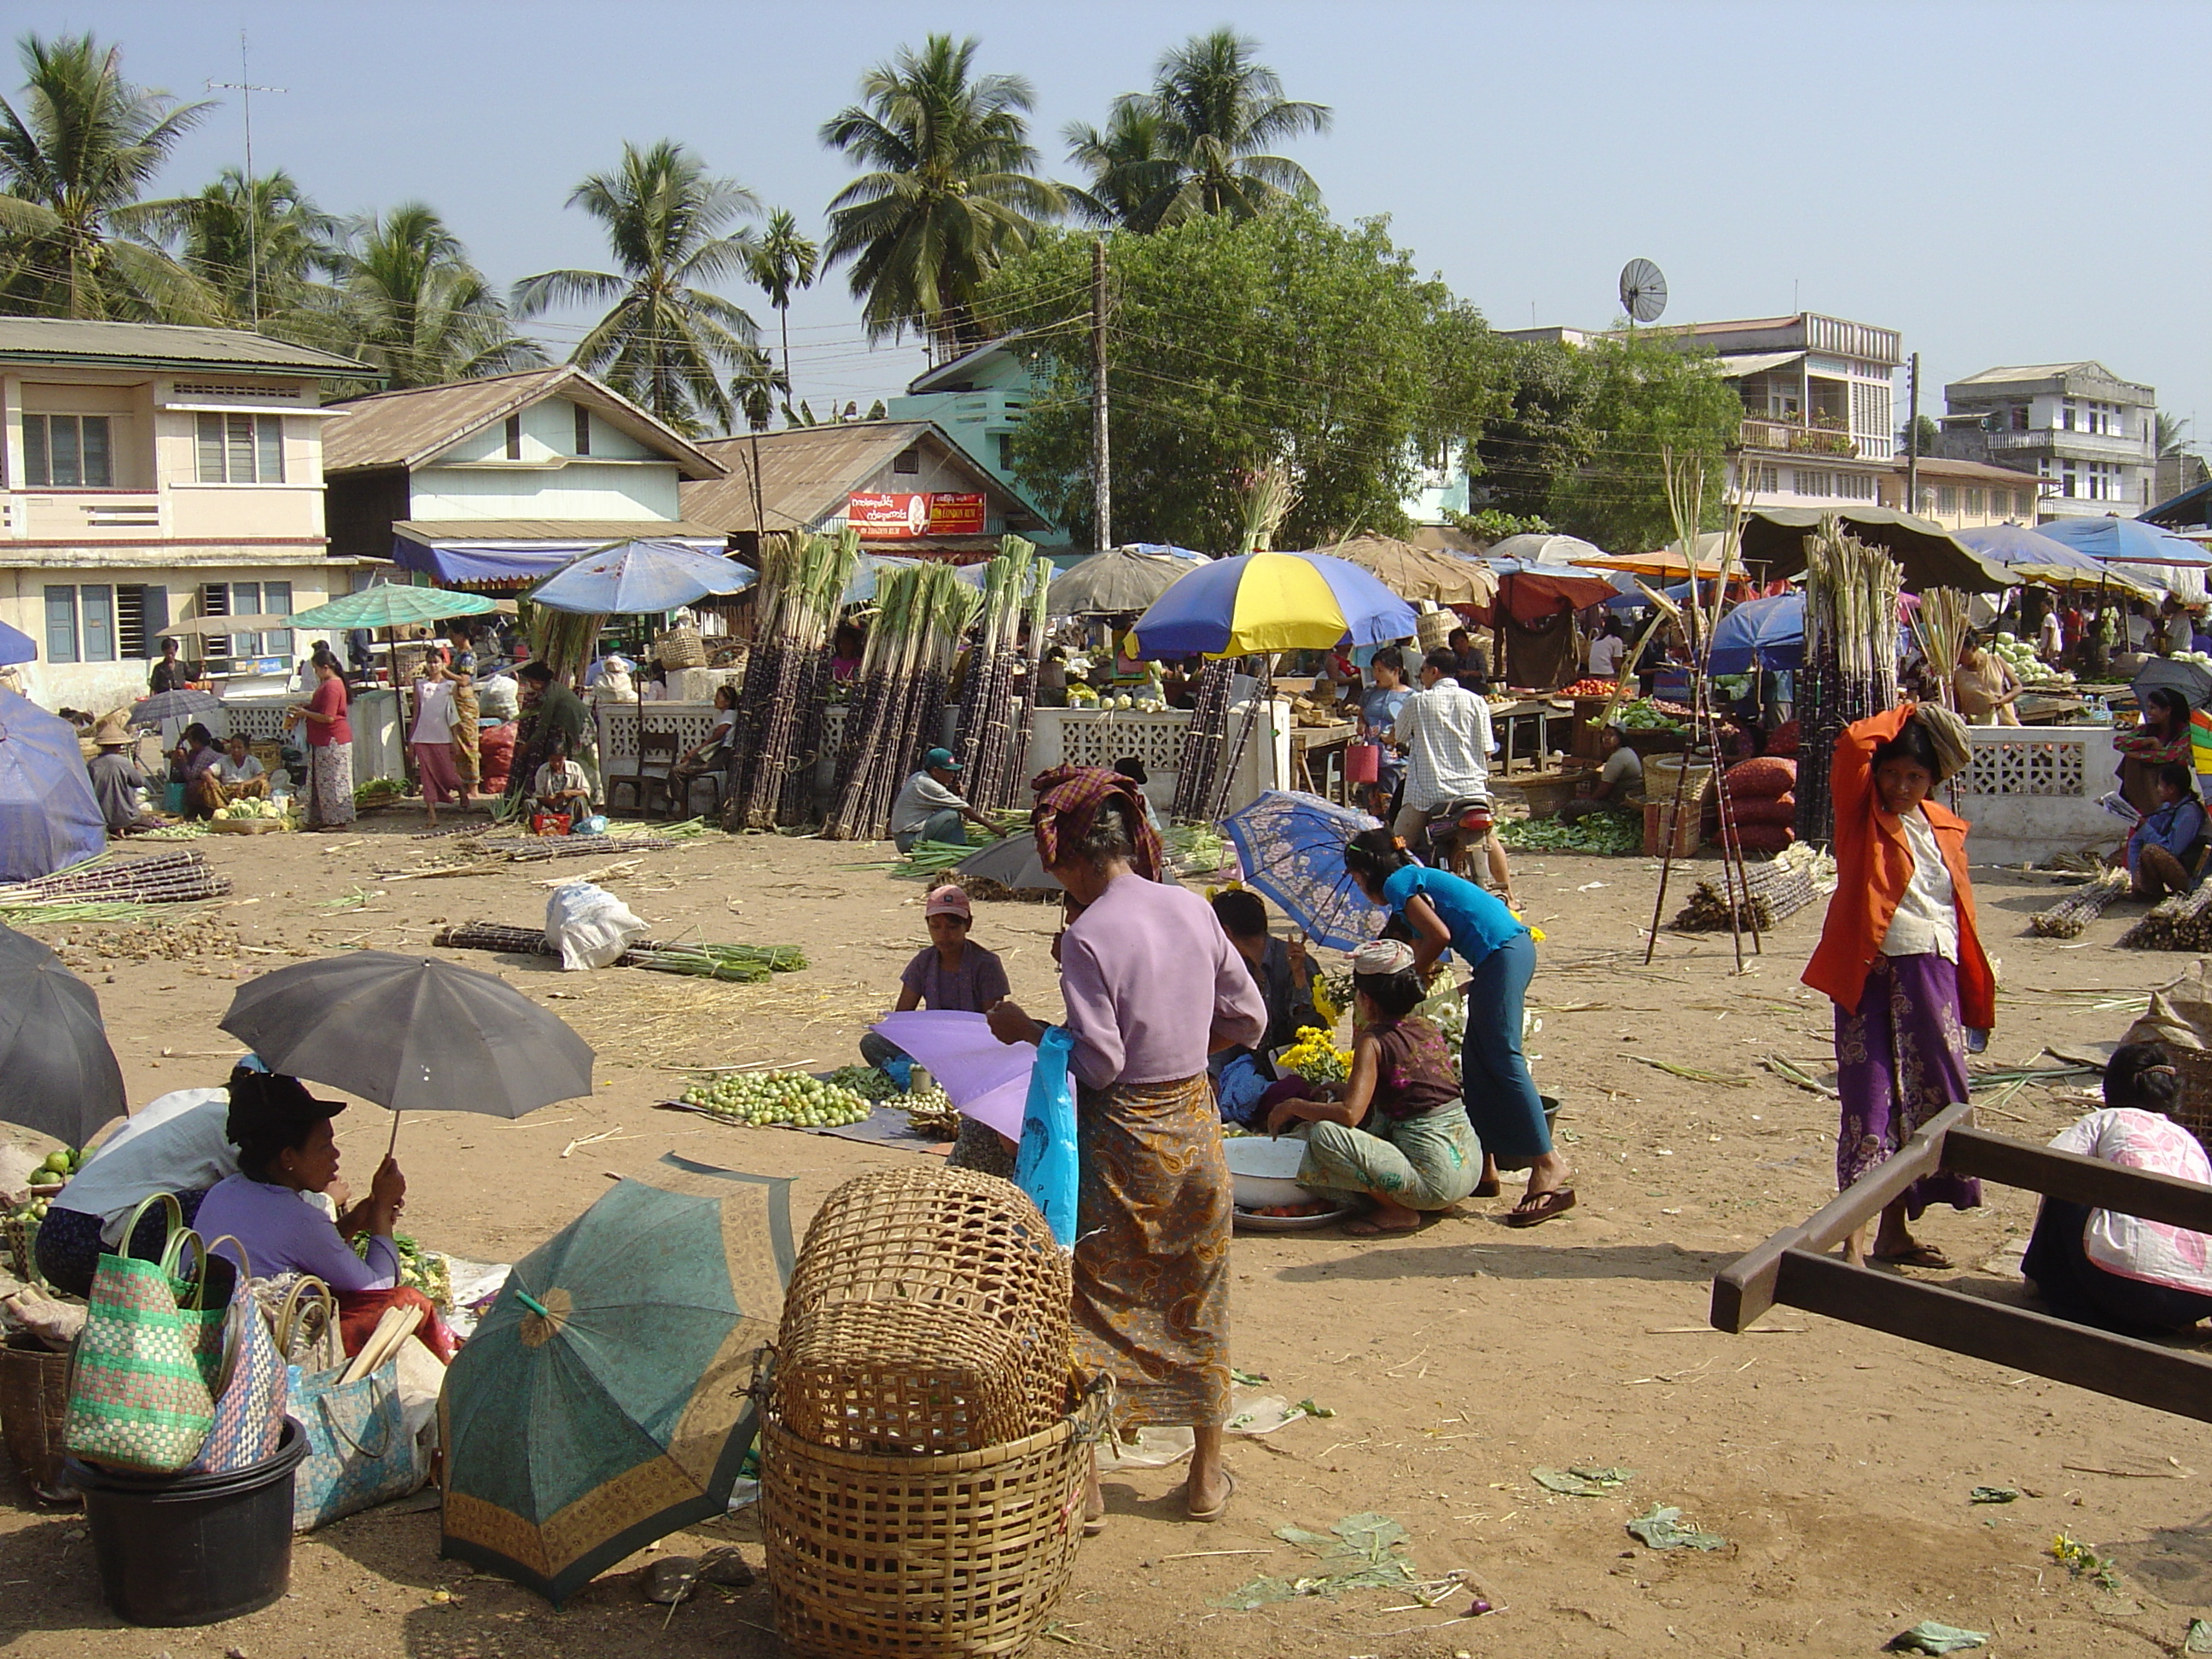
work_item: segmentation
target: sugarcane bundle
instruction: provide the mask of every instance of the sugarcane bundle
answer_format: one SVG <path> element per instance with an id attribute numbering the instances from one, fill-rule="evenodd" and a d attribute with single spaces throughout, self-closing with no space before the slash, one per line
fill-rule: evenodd
<path id="1" fill-rule="evenodd" d="M 964 793 L 972 805 L 992 811 L 1012 804 L 1022 777 L 1028 726 L 1025 718 L 1035 674 L 1023 672 L 1022 632 L 1050 570 L 1026 540 L 1008 535 L 986 571 L 979 622 L 962 699 L 956 751 L 964 764 Z"/>
<path id="2" fill-rule="evenodd" d="M 878 583 L 878 611 L 864 658 L 859 693 L 848 708 L 844 741 L 838 760 L 838 789 L 825 819 L 823 834 L 833 839 L 879 839 L 884 836 L 896 792 L 926 750 L 939 742 L 942 702 L 947 676 L 979 597 L 948 565 L 927 563 L 891 572 Z"/>
<path id="3" fill-rule="evenodd" d="M 571 612 L 540 606 L 526 599 L 518 602 L 519 618 L 535 656 L 553 670 L 557 683 L 568 683 L 592 660 L 601 629 L 606 619 L 604 615 Z"/>
<path id="4" fill-rule="evenodd" d="M 668 849 L 684 844 L 678 837 L 634 834 L 623 836 L 595 835 L 530 837 L 503 849 L 509 862 L 529 862 Z"/>
<path id="5" fill-rule="evenodd" d="M 2126 869 L 2123 866 L 2106 871 L 2087 884 L 2078 887 L 2053 906 L 2030 917 L 2030 931 L 2034 936 L 2069 939 L 2078 938 L 2085 929 L 2115 899 L 2128 892 L 2132 883 Z"/>
<path id="6" fill-rule="evenodd" d="M 1744 896 L 1738 898 L 1734 926 L 1763 933 L 1814 902 L 1821 896 L 1809 869 L 1778 861 L 1744 863 L 1741 878 Z M 1718 932 L 1732 927 L 1724 882 L 1708 878 L 1698 880 L 1690 898 L 1671 925 L 1674 930 L 1684 932 Z"/>
<path id="7" fill-rule="evenodd" d="M 1970 596 L 1961 590 L 1942 587 L 1924 590 L 1913 617 L 1912 631 L 1931 678 L 1939 688 L 1939 699 L 1945 707 L 1956 708 L 1954 680 L 1971 629 Z"/>
<path id="8" fill-rule="evenodd" d="M 698 976 L 757 982 L 776 972 L 799 971 L 807 965 L 804 951 L 795 945 L 757 946 L 688 941 L 664 941 L 642 938 L 635 939 L 613 965 L 695 974 Z M 543 930 L 475 921 L 442 928 L 433 939 L 437 947 L 521 955 L 562 956 L 560 948 L 550 941 Z"/>
<path id="9" fill-rule="evenodd" d="M 1039 556 L 1032 565 L 1025 660 L 1014 737 L 1009 749 L 1011 781 L 1006 800 L 999 805 L 1026 809 L 1031 799 L 1026 787 L 1030 774 L 1027 761 L 1032 738 L 1048 622 L 1048 596 L 1054 568 L 1048 559 Z"/>
<path id="10" fill-rule="evenodd" d="M 1805 669 L 1801 675 L 1798 710 L 1802 732 L 1799 757 L 1796 831 L 1801 841 L 1826 842 L 1832 836 L 1833 806 L 1830 779 L 1835 741 L 1846 726 L 1894 707 L 1898 700 L 1895 655 L 1900 568 L 1887 550 L 1864 544 L 1844 532 L 1832 514 L 1806 540 Z"/>
<path id="11" fill-rule="evenodd" d="M 910 672 L 912 610 L 919 588 L 917 572 L 902 568 L 879 578 L 875 616 L 868 631 L 861 662 L 850 698 L 835 773 L 839 784 L 820 833 L 828 839 L 860 839 L 866 833 L 881 773 L 891 763 L 885 757 L 892 708 L 898 696 L 894 685 Z"/>
<path id="12" fill-rule="evenodd" d="M 810 534 L 771 536 L 763 541 L 755 637 L 738 706 L 737 775 L 725 815 L 726 828 L 763 829 L 805 821 L 809 803 L 806 781 L 813 771 L 822 726 L 820 703 L 828 679 L 831 629 L 859 556 L 858 536 L 849 526 L 835 536 Z"/>
<path id="13" fill-rule="evenodd" d="M 1209 807 L 1214 796 L 1214 782 L 1228 735 L 1230 694 L 1236 668 L 1231 660 L 1207 661 L 1201 672 L 1191 715 L 1180 747 L 1177 784 L 1170 811 L 1175 822 L 1212 821 Z"/>
<path id="14" fill-rule="evenodd" d="M 2176 895 L 2159 902 L 2117 942 L 2123 949 L 2203 951 L 2212 950 L 2212 882 L 2189 893 Z"/>
<path id="15" fill-rule="evenodd" d="M 22 911 L 79 904 L 119 905 L 198 902 L 227 896 L 232 890 L 231 879 L 215 872 L 202 852 L 179 849 L 142 857 L 120 857 L 106 854 L 46 877 L 0 886 L 0 912 Z"/>

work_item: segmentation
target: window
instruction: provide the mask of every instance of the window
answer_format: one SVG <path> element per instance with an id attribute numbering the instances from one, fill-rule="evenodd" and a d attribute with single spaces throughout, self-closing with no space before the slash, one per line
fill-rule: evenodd
<path id="1" fill-rule="evenodd" d="M 155 653 L 155 642 L 168 623 L 167 588 L 157 585 L 118 585 L 115 591 L 116 636 L 118 657 L 128 659 L 151 659 Z"/>
<path id="2" fill-rule="evenodd" d="M 1012 434 L 1003 432 L 995 434 L 999 470 L 1002 472 L 1011 473 L 1013 469 L 1012 449 Z"/>
<path id="3" fill-rule="evenodd" d="M 2030 410 L 2027 405 L 2016 405 L 2010 410 L 2010 426 L 2013 430 L 2024 432 L 2030 429 Z"/>
<path id="4" fill-rule="evenodd" d="M 1755 465 L 1747 469 L 1748 487 L 1753 494 L 1776 494 L 1780 492 L 1779 468 L 1771 465 Z"/>
<path id="5" fill-rule="evenodd" d="M 288 581 L 206 583 L 201 586 L 201 612 L 204 617 L 250 616 L 258 614 L 288 615 L 293 611 L 291 584 Z M 290 629 L 207 637 L 203 649 L 208 659 L 243 659 L 264 656 L 289 656 L 292 651 L 294 636 Z"/>
<path id="6" fill-rule="evenodd" d="M 1877 500 L 1879 486 L 1876 479 L 1868 475 L 1840 471 L 1834 477 L 1834 490 L 1837 495 L 1848 499 L 1872 501 Z"/>
<path id="7" fill-rule="evenodd" d="M 49 586 L 45 588 L 48 660 L 54 663 L 108 662 L 118 660 L 115 605 L 116 589 L 105 584 L 80 586 Z"/>
<path id="8" fill-rule="evenodd" d="M 34 488 L 112 488 L 111 417 L 101 416 L 27 414 L 22 418 L 27 483 Z"/>
<path id="9" fill-rule="evenodd" d="M 2060 494 L 2065 498 L 2075 498 L 2077 495 L 2077 474 L 2075 467 L 2069 462 L 2063 469 Z"/>
<path id="10" fill-rule="evenodd" d="M 1832 477 L 1829 472 L 1793 468 L 1793 490 L 1799 495 L 1825 496 L 1833 493 Z"/>
<path id="11" fill-rule="evenodd" d="M 920 469 L 919 449 L 911 447 L 898 453 L 894 460 L 892 470 L 896 475 L 918 475 Z"/>
<path id="12" fill-rule="evenodd" d="M 2063 430 L 2071 431 L 2076 429 L 2076 409 L 2074 402 L 2067 401 L 2063 405 L 2060 426 Z"/>
<path id="13" fill-rule="evenodd" d="M 1966 512 L 1972 516 L 1980 517 L 1986 516 L 1985 490 L 1979 487 L 1970 487 L 1966 491 Z"/>
<path id="14" fill-rule="evenodd" d="M 507 416 L 505 424 L 505 459 L 520 461 L 522 458 L 522 423 L 520 413 Z"/>
<path id="15" fill-rule="evenodd" d="M 574 405 L 573 409 L 574 434 L 574 452 L 577 456 L 588 456 L 591 453 L 591 419 L 589 410 L 581 405 Z"/>
<path id="16" fill-rule="evenodd" d="M 2026 518 L 2032 514 L 2034 492 L 2022 488 L 2013 492 L 2014 516 Z"/>
<path id="17" fill-rule="evenodd" d="M 203 483 L 282 483 L 284 480 L 283 416 L 203 412 L 197 416 L 198 481 Z"/>

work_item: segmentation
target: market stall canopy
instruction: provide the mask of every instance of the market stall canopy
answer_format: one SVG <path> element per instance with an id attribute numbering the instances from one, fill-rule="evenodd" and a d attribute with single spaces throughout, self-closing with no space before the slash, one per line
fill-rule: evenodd
<path id="1" fill-rule="evenodd" d="M 1419 624 L 1413 609 L 1360 567 L 1326 555 L 1269 551 L 1243 555 L 1192 568 L 1140 617 L 1133 629 L 1142 657 L 1158 659 L 1202 655 L 1224 657 L 1299 649 L 1325 649 L 1346 642 L 1355 645 L 1382 644 L 1413 636 Z"/>
<path id="2" fill-rule="evenodd" d="M 1498 580 L 1490 568 L 1470 559 L 1431 551 L 1395 538 L 1363 536 L 1316 550 L 1348 561 L 1373 574 L 1391 592 L 1409 601 L 1425 601 L 1442 605 L 1487 608 L 1495 598 Z"/>
<path id="3" fill-rule="evenodd" d="M 1802 665 L 1803 644 L 1803 595 L 1795 592 L 1743 603 L 1724 615 L 1714 630 L 1708 665 L 1710 673 L 1738 674 L 1759 666 L 1771 670 L 1793 670 Z"/>
<path id="4" fill-rule="evenodd" d="M 1518 534 L 1506 538 L 1485 550 L 1481 556 L 1495 564 L 1500 561 L 1516 561 L 1540 566 L 1571 566 L 1609 556 L 1605 550 L 1581 538 L 1547 532 Z"/>
<path id="5" fill-rule="evenodd" d="M 107 847 L 104 820 L 93 789 L 75 727 L 24 696 L 0 687 L 0 881 L 33 880 L 99 854 Z"/>
<path id="6" fill-rule="evenodd" d="M 1655 580 L 1687 580 L 1692 574 L 1690 558 L 1685 555 L 1679 542 L 1644 554 L 1604 557 L 1583 562 L 1586 567 L 1632 574 Z M 1723 570 L 1724 532 L 1713 532 L 1698 537 L 1694 574 L 1705 578 L 1718 577 Z M 1735 574 L 1747 574 L 1742 561 L 1739 556 L 1729 567 Z"/>
<path id="7" fill-rule="evenodd" d="M 607 615 L 653 615 L 677 610 L 710 594 L 729 594 L 742 591 L 759 580 L 756 573 L 720 555 L 700 552 L 682 541 L 639 538 L 611 544 L 585 554 L 539 582 L 526 595 L 534 604 L 569 613 Z"/>
<path id="8" fill-rule="evenodd" d="M 2004 568 L 1966 546 L 1935 522 L 1892 508 L 1871 506 L 1844 506 L 1830 508 L 1761 507 L 1746 514 L 1742 530 L 1743 557 L 1769 576 L 1793 576 L 1805 569 L 1804 544 L 1826 518 L 1836 518 L 1846 532 L 1866 544 L 1883 547 L 1899 562 L 1905 586 L 1916 590 L 1941 586 L 1972 592 L 1995 592 L 2017 584 Z"/>
<path id="9" fill-rule="evenodd" d="M 2199 568 L 2212 564 L 2212 554 L 2195 541 L 2139 520 L 2109 517 L 2060 519 L 2038 527 L 2038 532 L 2100 560 L 2142 565 Z"/>
<path id="10" fill-rule="evenodd" d="M 88 985 L 66 969 L 46 945 L 0 925 L 0 1121 L 55 1138 L 71 1147 L 82 1146 L 108 1121 L 129 1110 L 118 1064 L 107 1038 L 96 995 Z"/>
<path id="11" fill-rule="evenodd" d="M 1049 613 L 1060 616 L 1132 615 L 1144 611 L 1181 577 L 1207 561 L 1206 556 L 1164 544 L 1137 544 L 1105 550 L 1072 564 L 1054 579 L 1048 598 Z"/>
<path id="12" fill-rule="evenodd" d="M 19 630 L 4 623 L 0 623 L 0 666 L 38 660 L 39 653 L 34 641 Z"/>
<path id="13" fill-rule="evenodd" d="M 496 610 L 493 599 L 481 595 L 395 583 L 380 583 L 292 616 L 291 626 L 328 630 L 389 627 L 433 623 L 454 617 L 486 614 Z"/>
<path id="14" fill-rule="evenodd" d="M 447 583 L 516 583 L 540 580 L 580 557 L 612 542 L 651 532 L 653 540 L 675 543 L 699 554 L 717 555 L 726 550 L 727 538 L 708 526 L 687 521 L 578 522 L 519 520 L 480 523 L 397 521 L 392 556 L 398 566 Z"/>
<path id="15" fill-rule="evenodd" d="M 1612 580 L 1593 569 L 1571 567 L 1550 567 L 1492 557 L 1487 562 L 1499 579 L 1504 609 L 1515 620 L 1525 625 L 1564 610 L 1579 610 L 1609 601 L 1617 595 Z"/>

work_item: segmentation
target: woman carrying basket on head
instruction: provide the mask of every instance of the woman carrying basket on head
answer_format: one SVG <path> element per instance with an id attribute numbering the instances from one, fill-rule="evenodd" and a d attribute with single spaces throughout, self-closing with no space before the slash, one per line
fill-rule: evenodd
<path id="1" fill-rule="evenodd" d="M 1803 982 L 1832 999 L 1841 1109 L 1837 1175 L 1840 1191 L 1893 1156 L 1921 1126 L 1968 1095 L 1966 1033 L 1994 1026 L 1994 977 L 1978 937 L 1965 849 L 1968 823 L 1928 797 L 1936 785 L 1964 768 L 1972 757 L 1965 725 L 1947 708 L 1908 703 L 1849 726 L 1838 737 L 1831 775 L 1838 884 Z M 1914 1240 L 1907 1225 L 1935 1201 L 1967 1209 L 1980 1205 L 1979 1181 L 1941 1171 L 1923 1177 L 1883 1210 L 1871 1252 L 1875 1260 L 1939 1269 L 1951 1265 L 1942 1251 Z M 1863 1228 L 1845 1242 L 1845 1255 L 1856 1263 L 1867 1255 Z"/>
<path id="2" fill-rule="evenodd" d="M 1113 1376 L 1122 1423 L 1192 1426 L 1195 1443 L 1184 1496 L 1192 1519 L 1218 1519 L 1235 1486 L 1220 1457 L 1231 1387 L 1228 1339 L 1231 1190 L 1206 1068 L 1210 1052 L 1260 1041 L 1267 1020 L 1259 989 L 1202 898 L 1158 877 L 1162 854 L 1134 781 L 1109 770 L 1062 768 L 1037 777 L 1035 831 L 1041 859 L 1078 909 L 1058 947 L 1078 1102 L 1081 1170 L 1073 1275 L 1074 1352 L 1083 1371 Z M 1009 1000 L 989 1011 L 990 1030 L 1003 1042 L 1036 1041 L 1043 1028 Z M 1085 1514 L 1087 1533 L 1103 1524 L 1103 1504 L 1094 1468 Z"/>

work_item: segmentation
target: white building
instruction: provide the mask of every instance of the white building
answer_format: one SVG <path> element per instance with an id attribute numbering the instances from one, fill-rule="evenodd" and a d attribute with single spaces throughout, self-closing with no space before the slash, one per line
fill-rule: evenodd
<path id="1" fill-rule="evenodd" d="M 2136 515 L 2156 502 L 2155 388 L 2123 380 L 2098 362 L 2081 362 L 1991 368 L 1946 386 L 1941 447 L 1945 454 L 2034 474 L 2045 482 L 2039 502 L 2043 517 Z"/>

